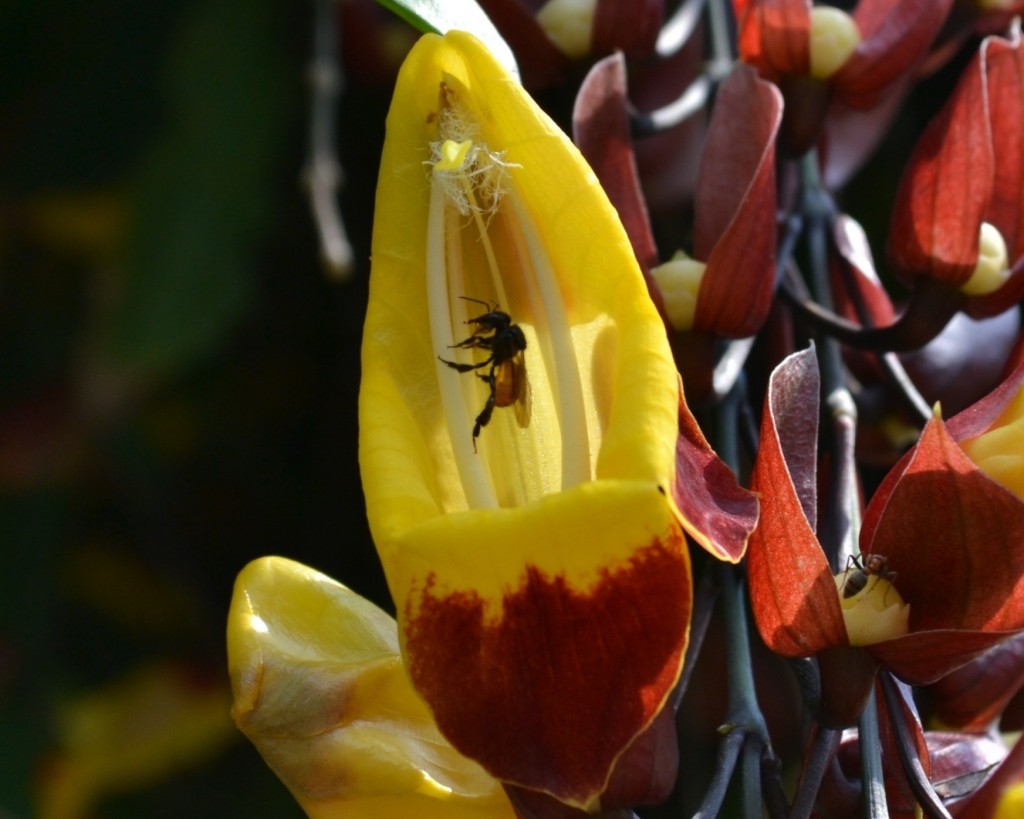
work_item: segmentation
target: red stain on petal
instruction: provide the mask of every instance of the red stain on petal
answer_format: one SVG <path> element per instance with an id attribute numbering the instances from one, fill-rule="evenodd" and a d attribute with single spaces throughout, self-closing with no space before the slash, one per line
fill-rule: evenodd
<path id="1" fill-rule="evenodd" d="M 440 729 L 458 750 L 481 763 L 491 774 L 504 781 L 549 793 L 564 801 L 586 806 L 600 793 L 619 754 L 653 720 L 678 677 L 687 642 L 692 598 L 690 567 L 684 537 L 677 529 L 666 543 L 657 539 L 637 551 L 624 566 L 603 570 L 597 583 L 588 590 L 578 590 L 563 576 L 550 576 L 527 566 L 520 585 L 506 593 L 500 618 L 486 621 L 487 600 L 473 592 L 435 594 L 435 577 L 429 578 L 413 617 L 407 615 L 405 648 L 408 667 L 415 686 L 431 707 Z"/>

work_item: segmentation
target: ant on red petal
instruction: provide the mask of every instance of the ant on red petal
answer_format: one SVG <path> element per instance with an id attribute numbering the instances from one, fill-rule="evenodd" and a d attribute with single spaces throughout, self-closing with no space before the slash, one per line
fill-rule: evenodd
<path id="1" fill-rule="evenodd" d="M 483 408 L 476 418 L 472 433 L 474 450 L 481 431 L 490 421 L 495 407 L 514 406 L 519 427 L 527 427 L 530 419 L 530 391 L 524 356 L 527 344 L 523 330 L 511 320 L 511 316 L 498 308 L 498 304 L 464 296 L 464 300 L 483 305 L 488 311 L 464 322 L 474 326 L 473 334 L 448 348 L 481 349 L 489 352 L 487 359 L 475 364 L 464 364 L 437 357 L 441 362 L 463 374 L 489 368 L 486 373 L 475 372 L 476 376 L 488 385 L 490 393 Z"/>
<path id="2" fill-rule="evenodd" d="M 888 569 L 888 557 L 878 554 L 869 554 L 859 558 L 853 555 L 849 557 L 846 571 L 847 575 L 843 584 L 843 599 L 853 597 L 865 588 L 871 576 L 881 577 L 891 583 L 895 580 L 897 573 Z M 850 573 L 852 563 L 857 569 Z"/>

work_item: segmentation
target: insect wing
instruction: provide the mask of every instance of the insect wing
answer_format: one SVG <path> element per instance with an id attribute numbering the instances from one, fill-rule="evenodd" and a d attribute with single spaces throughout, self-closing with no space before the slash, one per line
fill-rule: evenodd
<path id="1" fill-rule="evenodd" d="M 527 428 L 531 420 L 532 404 L 532 392 L 527 373 L 524 355 L 520 352 L 511 360 L 511 367 L 517 389 L 516 398 L 513 406 L 516 419 L 520 428 Z"/>

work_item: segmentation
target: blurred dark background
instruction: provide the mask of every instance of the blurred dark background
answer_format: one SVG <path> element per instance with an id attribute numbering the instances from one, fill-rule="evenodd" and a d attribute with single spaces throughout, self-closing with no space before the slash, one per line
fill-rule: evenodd
<path id="1" fill-rule="evenodd" d="M 279 553 L 318 568 L 385 606 L 388 598 L 367 530 L 358 476 L 356 409 L 374 184 L 394 71 L 413 33 L 370 3 L 342 5 L 341 30 L 353 40 L 339 110 L 339 155 L 347 174 L 339 195 L 356 262 L 347 280 L 324 272 L 302 179 L 309 138 L 308 68 L 313 34 L 313 3 L 263 0 L 18 0 L 0 6 L 0 391 L 0 750 L 0 817 L 201 817 L 302 815 L 289 796 L 229 721 L 223 629 L 234 576 L 251 558 Z"/>

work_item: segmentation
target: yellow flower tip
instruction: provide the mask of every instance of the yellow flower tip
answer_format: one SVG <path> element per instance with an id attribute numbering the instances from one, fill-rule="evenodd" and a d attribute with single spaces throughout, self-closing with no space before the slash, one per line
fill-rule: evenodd
<path id="1" fill-rule="evenodd" d="M 865 646 L 899 637 L 908 633 L 910 606 L 906 604 L 889 579 L 879 574 L 867 574 L 861 569 L 852 567 L 839 573 L 834 577 L 849 641 L 852 646 Z M 856 593 L 851 593 L 862 580 L 865 584 Z"/>
<path id="2" fill-rule="evenodd" d="M 434 166 L 434 172 L 442 171 L 459 170 L 463 169 L 466 164 L 468 153 L 473 144 L 472 140 L 466 140 L 459 142 L 449 139 L 443 142 L 440 148 L 441 159 Z"/>
<path id="3" fill-rule="evenodd" d="M 691 258 L 682 251 L 678 251 L 670 261 L 652 268 L 651 273 L 660 290 L 667 315 L 672 327 L 679 331 L 692 330 L 700 286 L 707 264 Z"/>
<path id="4" fill-rule="evenodd" d="M 827 80 L 842 67 L 861 42 L 861 35 L 856 23 L 850 15 L 840 9 L 828 6 L 815 6 L 810 12 L 810 75 L 817 79 Z"/>
<path id="5" fill-rule="evenodd" d="M 1022 388 L 986 433 L 961 443 L 961 448 L 986 475 L 1024 499 L 1024 390 Z"/>
<path id="6" fill-rule="evenodd" d="M 551 41 L 566 55 L 573 58 L 585 57 L 590 51 L 596 6 L 596 0 L 549 0 L 537 14 L 537 20 Z"/>
<path id="7" fill-rule="evenodd" d="M 998 804 L 994 817 L 994 819 L 1019 819 L 1019 817 L 1024 816 L 1024 783 L 1018 783 L 1008 788 L 1003 794 Z"/>
<path id="8" fill-rule="evenodd" d="M 960 287 L 967 296 L 981 296 L 997 291 L 1010 276 L 1008 254 L 1005 241 L 998 229 L 992 224 L 985 222 L 981 224 L 979 235 L 979 256 L 974 270 L 970 278 Z"/>
<path id="9" fill-rule="evenodd" d="M 228 659 L 235 700 L 233 714 L 238 725 L 311 817 L 360 816 L 372 817 L 414 816 L 432 819 L 493 816 L 509 819 L 513 814 L 496 780 L 445 742 L 424 702 L 414 691 L 400 656 L 397 625 L 391 617 L 346 587 L 309 568 L 289 560 L 273 557 L 256 560 L 240 572 L 231 606 L 228 625 Z"/>

